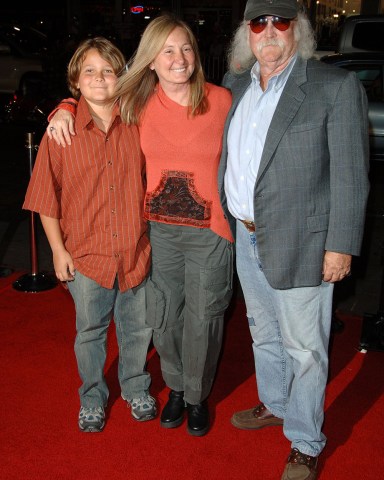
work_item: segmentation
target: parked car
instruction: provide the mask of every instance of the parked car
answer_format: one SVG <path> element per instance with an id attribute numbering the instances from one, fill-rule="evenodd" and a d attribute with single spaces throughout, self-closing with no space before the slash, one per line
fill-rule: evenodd
<path id="1" fill-rule="evenodd" d="M 347 17 L 343 24 L 341 32 L 338 39 L 336 50 L 337 53 L 368 52 L 384 52 L 384 15 L 378 14 L 376 15 L 354 15 Z"/>
<path id="2" fill-rule="evenodd" d="M 357 76 L 365 88 L 369 103 L 369 117 L 370 155 L 372 160 L 379 160 L 384 161 L 384 58 L 384 53 L 367 53 L 358 52 L 354 53 L 336 54 L 323 56 L 320 61 L 356 72 Z"/>
<path id="3" fill-rule="evenodd" d="M 15 25 L 2 25 L 0 28 L 0 94 L 13 94 L 15 91 L 22 92 L 36 84 L 41 83 L 42 69 L 42 59 L 46 52 L 47 46 L 47 40 L 46 35 L 32 28 Z"/>

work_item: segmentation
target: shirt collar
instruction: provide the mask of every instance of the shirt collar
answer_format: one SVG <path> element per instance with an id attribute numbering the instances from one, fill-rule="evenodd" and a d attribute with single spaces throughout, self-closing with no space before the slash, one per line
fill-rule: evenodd
<path id="1" fill-rule="evenodd" d="M 89 111 L 88 105 L 85 99 L 81 96 L 78 103 L 76 118 L 76 122 L 77 126 L 81 129 L 85 128 L 92 123 L 93 125 L 93 119 Z M 116 118 L 119 118 L 119 121 L 121 121 L 119 108 L 116 104 L 113 109 L 111 125 L 115 122 Z"/>
<path id="2" fill-rule="evenodd" d="M 277 91 L 281 89 L 285 84 L 291 72 L 297 58 L 297 53 L 295 53 L 285 68 L 278 74 L 272 77 L 271 78 L 268 83 L 268 86 L 272 86 Z M 260 66 L 257 61 L 253 66 L 250 72 L 251 78 L 256 85 L 260 85 Z"/>

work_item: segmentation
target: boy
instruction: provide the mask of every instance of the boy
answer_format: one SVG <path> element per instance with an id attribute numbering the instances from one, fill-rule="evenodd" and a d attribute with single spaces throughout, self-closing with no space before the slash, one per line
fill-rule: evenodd
<path id="1" fill-rule="evenodd" d="M 147 352 L 153 331 L 145 325 L 145 281 L 150 262 L 150 247 L 143 215 L 144 183 L 144 159 L 141 152 L 137 128 L 121 122 L 118 107 L 110 102 L 120 72 L 124 70 L 125 60 L 121 52 L 109 41 L 101 37 L 84 41 L 75 52 L 69 64 L 67 78 L 71 92 L 79 102 L 75 126 L 77 135 L 70 147 L 61 148 L 45 134 L 41 143 L 23 207 L 38 212 L 53 253 L 53 260 L 56 277 L 67 284 L 76 306 L 76 330 L 75 351 L 82 384 L 79 390 L 81 406 L 78 421 L 80 430 L 86 432 L 101 432 L 105 424 L 105 409 L 109 392 L 104 376 L 107 332 L 110 321 L 114 315 L 119 349 L 118 373 L 122 398 L 127 401 L 134 418 L 142 422 L 156 417 L 156 400 L 149 395 L 150 375 L 145 369 Z"/>

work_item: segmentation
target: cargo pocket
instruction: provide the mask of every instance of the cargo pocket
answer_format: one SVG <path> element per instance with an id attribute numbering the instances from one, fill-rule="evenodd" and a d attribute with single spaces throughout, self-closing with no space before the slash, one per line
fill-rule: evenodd
<path id="1" fill-rule="evenodd" d="M 163 291 L 158 286 L 151 278 L 148 278 L 146 285 L 146 324 L 153 329 L 158 331 L 156 333 L 161 333 L 165 330 L 168 316 L 170 295 Z"/>
<path id="2" fill-rule="evenodd" d="M 220 316 L 224 314 L 226 309 L 228 306 L 231 299 L 233 287 L 233 245 L 228 242 L 227 250 L 228 254 L 228 260 L 226 264 L 215 267 L 201 269 L 200 276 L 200 300 L 200 315 Z"/>

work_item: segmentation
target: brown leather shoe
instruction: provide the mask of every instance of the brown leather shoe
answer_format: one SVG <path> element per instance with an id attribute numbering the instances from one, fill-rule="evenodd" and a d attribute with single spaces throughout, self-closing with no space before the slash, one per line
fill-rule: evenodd
<path id="1" fill-rule="evenodd" d="M 315 480 L 317 477 L 317 469 L 316 471 L 318 457 L 315 457 L 301 453 L 297 448 L 293 448 L 288 458 L 281 480 Z"/>
<path id="2" fill-rule="evenodd" d="M 231 419 L 231 423 L 236 427 L 242 429 L 260 429 L 264 427 L 271 426 L 276 426 L 283 425 L 283 419 L 279 418 L 275 416 L 267 409 L 263 403 L 261 403 L 254 408 L 248 410 L 237 412 L 233 415 Z"/>

